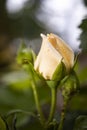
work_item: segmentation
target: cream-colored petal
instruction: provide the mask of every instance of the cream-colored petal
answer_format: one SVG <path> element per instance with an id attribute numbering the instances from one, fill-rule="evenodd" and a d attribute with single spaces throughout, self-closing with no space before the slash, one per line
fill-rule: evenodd
<path id="1" fill-rule="evenodd" d="M 39 71 L 39 73 L 41 73 L 45 79 L 51 79 L 54 72 L 60 62 L 62 58 L 62 57 L 58 51 L 53 47 L 51 43 L 50 43 L 45 35 L 41 34 L 41 36 L 43 40 L 41 48 L 36 60 L 34 66 L 35 70 Z"/>
<path id="2" fill-rule="evenodd" d="M 72 49 L 59 37 L 56 35 L 51 33 L 51 34 L 48 35 L 48 38 L 49 40 L 55 48 L 62 56 L 64 58 L 64 62 L 66 66 L 67 70 L 68 70 L 73 67 L 74 63 L 74 53 Z M 56 44 L 55 45 L 55 43 L 56 43 Z"/>

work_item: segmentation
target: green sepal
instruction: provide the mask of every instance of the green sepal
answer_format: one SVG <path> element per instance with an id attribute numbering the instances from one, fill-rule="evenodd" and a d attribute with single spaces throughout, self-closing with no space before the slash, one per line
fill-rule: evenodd
<path id="1" fill-rule="evenodd" d="M 47 80 L 46 82 L 47 84 L 50 88 L 54 88 L 58 87 L 59 83 L 58 81 Z"/>
<path id="2" fill-rule="evenodd" d="M 80 54 L 80 52 L 78 52 L 75 56 L 74 60 L 74 64 L 72 68 L 73 69 L 74 69 L 77 63 L 78 57 Z"/>
<path id="3" fill-rule="evenodd" d="M 36 81 L 40 79 L 41 80 L 45 81 L 45 79 L 41 76 L 43 75 L 38 75 L 40 74 L 36 72 L 33 65 L 30 63 L 26 64 L 22 64 L 22 68 L 29 74 L 29 79 L 30 77 L 32 83 L 32 79 L 34 81 L 35 79 Z"/>
<path id="4" fill-rule="evenodd" d="M 68 99 L 72 97 L 72 95 L 78 92 L 80 88 L 80 84 L 77 76 L 74 70 L 72 70 L 72 71 L 69 75 L 64 78 L 61 85 L 63 86 L 61 86 L 62 92 L 62 96 L 63 94 L 64 99 Z"/>
<path id="5" fill-rule="evenodd" d="M 59 65 L 57 67 L 52 77 L 52 80 L 48 80 L 46 81 L 48 86 L 52 88 L 58 87 L 60 83 L 60 82 L 65 75 L 65 66 L 63 62 L 61 61 Z"/>
<path id="6" fill-rule="evenodd" d="M 53 72 L 52 80 L 56 81 L 60 81 L 65 75 L 66 73 L 66 69 L 64 63 L 61 61 L 59 65 L 57 67 L 54 73 Z"/>

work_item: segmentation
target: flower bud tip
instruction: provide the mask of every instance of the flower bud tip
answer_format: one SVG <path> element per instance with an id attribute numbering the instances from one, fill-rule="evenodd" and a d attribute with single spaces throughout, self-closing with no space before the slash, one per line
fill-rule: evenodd
<path id="1" fill-rule="evenodd" d="M 46 36 L 45 35 L 41 33 L 40 35 L 42 38 L 46 38 Z"/>

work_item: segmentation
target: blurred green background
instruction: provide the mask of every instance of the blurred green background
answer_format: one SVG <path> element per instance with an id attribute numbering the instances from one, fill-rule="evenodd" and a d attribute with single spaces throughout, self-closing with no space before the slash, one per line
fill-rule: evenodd
<path id="1" fill-rule="evenodd" d="M 72 4 L 68 4 L 71 3 L 67 0 L 64 2 L 62 0 L 61 5 L 58 0 L 53 3 L 53 0 L 49 1 L 50 0 L 44 0 L 44 2 L 40 0 L 20 0 L 13 2 L 10 0 L 0 0 L 0 115 L 4 116 L 10 111 L 16 109 L 22 109 L 22 110 L 36 113 L 36 109 L 32 90 L 30 84 L 29 78 L 29 74 L 28 74 L 17 65 L 16 60 L 17 52 L 21 42 L 22 38 L 28 46 L 32 48 L 36 53 L 37 54 L 40 48 L 41 42 L 40 33 L 48 33 L 52 32 L 57 34 L 60 36 L 74 49 L 75 53 L 77 53 L 81 50 L 76 67 L 75 68 L 76 71 L 80 81 L 81 89 L 79 93 L 73 97 L 69 105 L 69 111 L 71 115 L 70 116 L 74 119 L 77 115 L 81 114 L 86 115 L 87 113 L 87 57 L 87 1 L 85 0 L 82 1 L 80 0 L 75 4 L 75 0 L 70 0 Z M 46 116 L 47 116 L 49 112 L 50 100 L 50 90 L 43 81 L 43 84 L 42 81 L 38 80 L 38 87 L 37 87 L 41 104 L 44 112 Z M 30 124 L 34 124 L 38 125 L 37 129 L 42 129 L 40 125 L 40 124 L 37 123 L 36 119 L 33 119 L 32 116 L 26 116 L 25 114 L 21 115 L 19 113 L 18 129 L 24 130 L 26 126 L 26 130 L 30 128 L 31 129 L 35 129 L 35 126 Z M 57 111 L 60 111 L 62 105 L 61 100 L 61 98 L 58 94 L 58 98 Z M 64 9 L 62 12 L 62 8 L 65 8 L 65 15 L 64 13 Z M 80 30 L 80 32 L 79 33 L 75 30 Z M 78 13 L 74 11 L 76 10 L 78 10 Z M 65 127 L 68 129 L 69 125 Z M 70 6 L 71 8 L 72 6 L 72 10 L 70 10 Z M 73 8 L 75 5 L 75 10 Z M 66 5 L 65 2 L 66 2 L 68 3 Z M 72 114 L 74 111 L 74 115 Z M 67 120 L 69 120 L 68 118 L 67 116 Z M 81 12 L 84 10 L 86 11 Z M 82 9 L 81 11 L 80 8 Z M 70 13 L 69 10 L 71 11 Z M 77 21 L 76 23 L 74 22 Z M 79 38 L 79 43 L 78 41 Z"/>

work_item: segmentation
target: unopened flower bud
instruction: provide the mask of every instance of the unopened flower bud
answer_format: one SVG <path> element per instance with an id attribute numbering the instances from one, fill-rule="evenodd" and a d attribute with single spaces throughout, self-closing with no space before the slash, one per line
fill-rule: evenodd
<path id="1" fill-rule="evenodd" d="M 67 74 L 70 71 L 74 64 L 74 53 L 70 47 L 60 38 L 56 35 L 52 34 L 48 34 L 46 37 L 44 34 L 41 34 L 42 39 L 43 39 L 41 48 L 39 53 L 34 64 L 34 66 L 35 70 L 39 72 L 46 80 L 61 80 L 61 79 L 64 75 L 66 70 Z"/>

